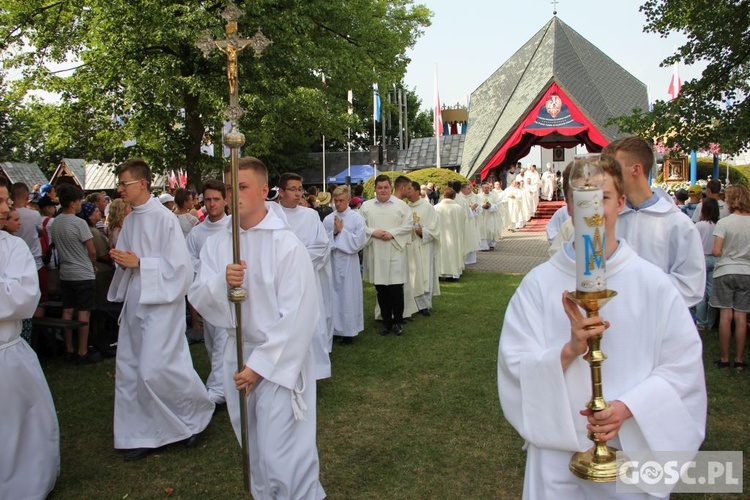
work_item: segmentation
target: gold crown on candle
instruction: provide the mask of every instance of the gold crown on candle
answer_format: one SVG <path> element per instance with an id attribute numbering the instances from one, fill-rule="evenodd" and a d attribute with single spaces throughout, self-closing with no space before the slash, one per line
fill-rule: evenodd
<path id="1" fill-rule="evenodd" d="M 588 227 L 599 227 L 603 225 L 603 216 L 599 213 L 597 213 L 590 217 L 583 217 Z"/>

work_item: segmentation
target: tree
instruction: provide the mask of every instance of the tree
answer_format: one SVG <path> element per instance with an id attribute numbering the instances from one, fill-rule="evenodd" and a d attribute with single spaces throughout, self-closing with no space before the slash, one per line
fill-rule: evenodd
<path id="1" fill-rule="evenodd" d="M 0 12 L 0 26 L 8 36 L 0 40 L 0 50 L 13 55 L 5 60 L 25 70 L 25 86 L 59 93 L 66 127 L 73 133 L 67 136 L 68 146 L 84 141 L 87 157 L 112 160 L 140 154 L 160 171 L 186 167 L 190 180 L 199 181 L 202 172 L 222 167 L 222 160 L 200 154 L 201 144 L 208 138 L 220 145 L 222 117 L 228 94 L 225 69 L 226 60 L 219 52 L 206 59 L 194 44 L 206 29 L 217 39 L 223 38 L 223 0 L 166 0 L 158 2 L 133 2 L 129 0 L 85 0 L 78 2 L 39 0 L 6 0 Z M 429 24 L 430 12 L 422 5 L 414 5 L 411 0 L 366 0 L 355 2 L 343 0 L 262 0 L 236 3 L 247 14 L 239 20 L 239 33 L 250 38 L 258 25 L 272 42 L 259 59 L 248 49 L 240 54 L 240 103 L 246 112 L 239 124 L 247 139 L 243 153 L 256 155 L 274 162 L 310 147 L 311 141 L 322 134 L 343 140 L 348 125 L 359 131 L 363 124 L 347 114 L 346 91 L 351 88 L 356 95 L 368 95 L 375 80 L 385 87 L 401 80 L 408 62 L 405 52 Z M 69 77 L 49 71 L 44 64 L 75 61 L 76 69 Z M 126 152 L 121 141 L 134 138 L 138 143 Z M 328 85 L 321 85 L 325 73 Z"/>
<path id="2" fill-rule="evenodd" d="M 750 146 L 750 136 L 746 133 L 750 126 L 750 108 L 746 98 L 750 93 L 750 0 L 648 0 L 640 9 L 646 16 L 645 32 L 657 33 L 664 37 L 673 32 L 685 33 L 688 41 L 678 49 L 677 53 L 664 59 L 661 66 L 669 66 L 678 61 L 688 65 L 701 61 L 709 63 L 700 78 L 685 82 L 678 97 L 670 102 L 656 101 L 651 112 L 635 110 L 631 116 L 621 117 L 614 120 L 621 130 L 657 139 L 667 147 L 685 151 L 702 149 L 707 150 L 718 144 L 722 153 L 734 154 Z"/>

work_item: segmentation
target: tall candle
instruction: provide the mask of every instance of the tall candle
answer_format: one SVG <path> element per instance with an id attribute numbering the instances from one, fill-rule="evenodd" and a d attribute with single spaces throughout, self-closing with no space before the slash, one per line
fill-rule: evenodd
<path id="1" fill-rule="evenodd" d="M 576 158 L 570 176 L 571 187 L 573 188 L 573 218 L 575 239 L 574 239 L 576 259 L 576 289 L 577 295 L 602 294 L 606 292 L 606 273 L 605 238 L 603 210 L 603 187 L 604 175 L 598 161 L 598 155 L 584 155 Z"/>

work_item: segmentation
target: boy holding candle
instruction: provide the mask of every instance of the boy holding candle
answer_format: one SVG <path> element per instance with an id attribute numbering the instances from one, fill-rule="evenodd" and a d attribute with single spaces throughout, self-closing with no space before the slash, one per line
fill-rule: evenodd
<path id="1" fill-rule="evenodd" d="M 527 458 L 523 498 L 549 498 L 614 497 L 616 483 L 595 483 L 575 477 L 567 468 L 572 454 L 592 446 L 586 435 L 590 430 L 614 448 L 626 451 L 695 451 L 704 439 L 707 404 L 701 352 L 701 342 L 682 298 L 663 272 L 637 255 L 624 240 L 616 238 L 617 215 L 625 205 L 622 170 L 613 157 L 602 155 L 600 162 L 605 174 L 601 201 L 604 220 L 604 236 L 601 246 L 607 288 L 618 293 L 603 309 L 600 317 L 588 318 L 565 294 L 576 287 L 576 263 L 574 246 L 567 242 L 550 260 L 531 271 L 524 279 L 511 300 L 506 312 L 499 346 L 498 383 L 500 400 L 505 416 L 526 441 Z M 611 406 L 597 414 L 585 408 L 591 394 L 591 368 L 583 358 L 589 337 L 603 334 L 601 346 L 608 358 L 601 366 L 604 395 Z M 562 296 L 561 300 L 538 302 L 538 296 Z"/>

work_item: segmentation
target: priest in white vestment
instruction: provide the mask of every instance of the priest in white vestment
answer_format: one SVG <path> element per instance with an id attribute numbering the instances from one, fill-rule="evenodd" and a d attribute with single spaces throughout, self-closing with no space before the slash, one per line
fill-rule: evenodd
<path id="1" fill-rule="evenodd" d="M 542 174 L 541 181 L 541 198 L 546 201 L 550 201 L 553 199 L 556 183 L 555 175 L 552 171 L 553 169 L 552 164 L 548 163 L 546 167 L 546 171 Z"/>
<path id="2" fill-rule="evenodd" d="M 414 230 L 414 234 L 411 245 L 414 255 L 414 269 L 410 268 L 410 276 L 413 282 L 414 298 L 417 307 L 422 315 L 429 316 L 432 308 L 432 297 L 440 295 L 439 280 L 436 262 L 436 248 L 440 242 L 440 237 L 438 215 L 433 206 L 426 200 L 419 196 L 419 184 L 414 180 L 407 194 L 408 206 L 412 211 L 412 218 Z"/>
<path id="3" fill-rule="evenodd" d="M 536 169 L 536 165 L 531 165 L 524 174 L 524 185 L 531 197 L 532 208 L 531 209 L 531 217 L 535 214 L 539 203 L 540 193 L 539 193 L 541 182 L 540 176 Z"/>
<path id="4" fill-rule="evenodd" d="M 406 247 L 412 236 L 411 212 L 406 204 L 392 195 L 391 181 L 389 177 L 381 174 L 375 180 L 376 199 L 364 201 L 360 209 L 360 213 L 365 221 L 368 239 L 363 254 L 364 278 L 375 285 L 378 303 L 382 312 L 383 322 L 382 335 L 387 335 L 392 331 L 397 335 L 403 334 L 404 293 L 403 288 L 408 275 L 408 263 Z"/>
<path id="5" fill-rule="evenodd" d="M 323 224 L 331 245 L 331 259 L 333 275 L 333 334 L 342 338 L 343 344 L 348 344 L 364 329 L 362 276 L 360 269 L 359 253 L 363 248 L 367 239 L 365 222 L 359 213 L 349 208 L 350 195 L 348 186 L 339 186 L 333 192 L 334 212 L 325 217 Z"/>
<path id="6" fill-rule="evenodd" d="M 502 204 L 500 200 L 491 189 L 489 182 L 482 183 L 482 190 L 477 196 L 478 204 L 477 213 L 477 217 L 480 239 L 480 250 L 485 251 L 494 250 L 497 242 L 500 238 L 504 224 L 501 209 Z"/>
<path id="7" fill-rule="evenodd" d="M 523 228 L 526 222 L 524 218 L 523 202 L 523 191 L 519 186 L 519 182 L 515 179 L 509 187 L 504 190 L 504 199 L 506 200 L 508 207 L 508 217 L 509 221 L 508 226 L 511 230 L 518 230 Z"/>
<path id="8" fill-rule="evenodd" d="M 25 241 L 2 230 L 9 212 L 8 203 L 9 187 L 7 181 L 0 179 L 0 499 L 44 499 L 54 488 L 60 468 L 59 433 L 58 419 L 48 385 L 36 354 L 24 339 L 20 337 L 22 320 L 33 316 L 40 298 L 40 292 L 36 263 Z"/>
<path id="9" fill-rule="evenodd" d="M 599 483 L 579 479 L 568 470 L 571 454 L 590 448 L 587 432 L 596 432 L 613 447 L 625 451 L 698 451 L 705 435 L 707 401 L 702 358 L 701 342 L 687 308 L 665 274 L 638 256 L 624 240 L 615 238 L 616 215 L 624 206 L 621 171 L 616 162 L 603 162 L 606 172 L 604 190 L 605 248 L 608 289 L 617 291 L 618 295 L 602 308 L 601 317 L 588 318 L 564 293 L 576 287 L 575 253 L 569 242 L 547 262 L 532 270 L 523 280 L 510 302 L 506 312 L 499 345 L 498 388 L 503 414 L 524 439 L 527 456 L 523 498 L 616 498 L 615 483 Z M 604 394 L 611 406 L 595 414 L 585 407 L 591 395 L 591 370 L 583 356 L 587 351 L 587 338 L 603 333 L 602 350 L 608 357 L 601 367 Z M 551 297 L 539 303 L 540 296 Z"/>
<path id="10" fill-rule="evenodd" d="M 466 219 L 465 208 L 455 201 L 456 193 L 452 188 L 446 187 L 443 191 L 441 201 L 434 207 L 438 215 L 440 243 L 437 249 L 437 272 L 439 276 L 446 279 L 455 280 L 459 279 L 463 271 L 465 259 L 464 244 L 464 233 L 463 229 Z"/>
<path id="11" fill-rule="evenodd" d="M 229 216 L 225 215 L 226 201 L 226 191 L 224 183 L 218 180 L 210 180 L 205 182 L 202 188 L 203 202 L 207 214 L 205 219 L 191 230 L 186 239 L 187 247 L 191 257 L 196 276 L 200 266 L 200 252 L 207 239 L 216 234 L 225 231 L 230 222 Z M 225 395 L 223 377 L 223 363 L 224 351 L 227 339 L 227 333 L 225 329 L 216 327 L 204 318 L 203 322 L 204 344 L 208 353 L 211 364 L 211 370 L 206 381 L 206 386 L 210 400 L 217 405 L 225 403 Z"/>
<path id="12" fill-rule="evenodd" d="M 467 218 L 464 227 L 464 238 L 465 264 L 470 265 L 476 263 L 476 253 L 480 248 L 480 239 L 477 221 L 477 212 L 478 204 L 476 201 L 476 195 L 473 193 L 471 184 L 467 183 L 462 183 L 458 192 L 457 191 L 455 201 L 464 207 Z"/>
<path id="13" fill-rule="evenodd" d="M 615 157 L 623 167 L 625 192 L 627 199 L 626 205 L 618 219 L 617 235 L 624 238 L 639 255 L 664 271 L 682 296 L 687 306 L 693 306 L 702 300 L 706 282 L 705 261 L 700 235 L 691 220 L 678 209 L 669 195 L 659 188 L 651 188 L 648 179 L 654 156 L 649 144 L 639 137 L 628 137 L 611 142 L 603 151 Z"/>
<path id="14" fill-rule="evenodd" d="M 322 308 L 315 337 L 313 341 L 313 353 L 316 369 L 316 378 L 319 380 L 331 377 L 331 368 L 330 355 L 333 337 L 333 288 L 330 256 L 331 252 L 330 242 L 317 211 L 300 205 L 304 189 L 302 183 L 302 177 L 295 173 L 284 173 L 279 179 L 279 201 L 287 220 L 293 231 L 306 247 L 316 273 L 317 286 Z"/>
<path id="15" fill-rule="evenodd" d="M 231 228 L 208 240 L 202 249 L 200 272 L 190 289 L 189 298 L 199 312 L 214 325 L 225 328 L 229 335 L 225 351 L 224 378 L 229 416 L 239 442 L 241 434 L 238 389 L 247 395 L 241 402 L 246 405 L 252 496 L 257 499 L 286 498 L 318 500 L 326 496 L 319 479 L 319 461 L 316 442 L 316 382 L 311 348 L 318 318 L 322 312 L 313 267 L 306 248 L 292 231 L 279 204 L 265 201 L 268 192 L 267 171 L 263 163 L 251 156 L 239 159 L 238 187 L 241 264 L 233 264 L 233 244 Z M 248 299 L 242 302 L 242 331 L 245 364 L 238 373 L 236 349 L 237 337 L 235 307 L 227 298 L 228 287 L 241 286 L 248 291 Z M 225 172 L 225 181 L 231 186 L 231 172 Z"/>
<path id="16" fill-rule="evenodd" d="M 125 219 L 116 248 L 109 252 L 117 267 L 106 298 L 113 302 L 123 302 L 118 339 L 116 362 L 114 424 L 115 449 L 127 449 L 125 460 L 140 460 L 156 448 L 184 440 L 188 446 L 194 446 L 197 436 L 207 427 L 215 409 L 200 378 L 194 369 L 186 337 L 185 297 L 192 280 L 194 269 L 178 220 L 161 203 L 150 195 L 151 170 L 143 160 L 135 159 L 120 164 L 115 171 L 119 178 L 118 191 L 124 202 L 132 204 L 134 211 Z"/>

